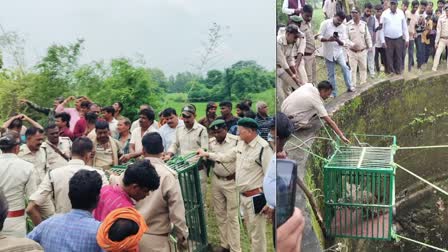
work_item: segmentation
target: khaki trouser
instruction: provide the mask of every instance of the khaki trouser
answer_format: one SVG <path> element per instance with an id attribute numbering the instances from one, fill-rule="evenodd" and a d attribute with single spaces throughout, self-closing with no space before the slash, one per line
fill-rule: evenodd
<path id="1" fill-rule="evenodd" d="M 199 173 L 201 186 L 201 190 L 202 198 L 204 206 L 206 206 L 206 202 L 207 188 L 207 172 L 205 168 L 199 171 Z"/>
<path id="2" fill-rule="evenodd" d="M 366 83 L 367 79 L 367 49 L 360 52 L 354 52 L 350 50 L 346 50 L 348 51 L 349 60 L 349 64 L 351 69 L 352 81 L 352 85 L 355 86 L 358 84 L 357 81 L 357 70 L 359 65 L 360 80 L 360 84 L 362 84 Z"/>
<path id="3" fill-rule="evenodd" d="M 316 58 L 314 52 L 312 55 L 308 56 L 304 56 L 303 55 L 302 60 L 304 64 L 305 70 L 307 74 L 308 81 L 314 84 L 317 84 L 317 73 Z"/>
<path id="4" fill-rule="evenodd" d="M 282 103 L 286 97 L 290 95 L 293 91 L 293 89 L 295 89 L 299 88 L 299 86 L 284 69 L 280 68 L 277 67 L 277 96 L 279 104 L 283 104 Z"/>
<path id="5" fill-rule="evenodd" d="M 221 247 L 229 249 L 232 252 L 241 252 L 240 239 L 240 227 L 238 217 L 238 212 L 239 208 L 238 201 L 238 194 L 236 187 L 235 180 L 223 180 L 218 178 L 214 175 L 212 180 L 212 184 L 213 206 L 217 221 L 220 237 Z"/>
<path id="6" fill-rule="evenodd" d="M 266 221 L 265 217 L 261 214 L 255 214 L 253 208 L 252 198 L 241 195 L 241 204 L 243 207 L 245 222 L 247 226 L 249 237 L 251 244 L 251 252 L 266 252 Z"/>
<path id="7" fill-rule="evenodd" d="M 8 236 L 14 236 L 12 237 L 22 238 L 26 237 L 26 217 L 24 216 L 20 216 L 18 217 L 10 217 L 6 218 L 1 234 Z"/>
<path id="8" fill-rule="evenodd" d="M 170 242 L 168 236 L 151 235 L 146 233 L 145 232 L 140 241 L 139 245 L 140 251 L 145 252 L 173 252 L 177 250 L 174 247 Z"/>
<path id="9" fill-rule="evenodd" d="M 437 48 L 434 59 L 433 67 L 432 69 L 433 71 L 437 71 L 437 70 L 440 60 L 441 55 L 443 51 L 448 45 L 448 39 L 440 38 L 438 43 Z M 448 67 L 448 59 L 447 61 L 447 69 Z"/>
<path id="10" fill-rule="evenodd" d="M 296 69 L 298 77 L 298 79 L 301 85 L 308 83 L 308 79 L 306 70 L 305 69 L 305 63 L 303 57 L 299 65 Z"/>

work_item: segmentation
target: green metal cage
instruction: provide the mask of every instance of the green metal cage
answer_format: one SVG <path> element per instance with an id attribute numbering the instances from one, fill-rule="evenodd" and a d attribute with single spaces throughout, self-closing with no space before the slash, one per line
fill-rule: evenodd
<path id="1" fill-rule="evenodd" d="M 169 167 L 177 172 L 184 203 L 187 226 L 189 230 L 188 249 L 183 251 L 193 252 L 203 252 L 207 251 L 208 247 L 206 224 L 204 207 L 204 203 L 202 201 L 202 197 L 198 167 L 198 160 L 194 153 L 183 156 L 177 156 L 168 161 L 167 164 Z M 122 174 L 127 168 L 126 164 L 121 166 L 115 166 L 110 169 L 110 171 L 116 174 Z"/>
<path id="2" fill-rule="evenodd" d="M 324 182 L 325 224 L 328 236 L 333 237 L 357 238 L 364 239 L 391 240 L 393 215 L 393 208 L 395 204 L 395 168 L 393 164 L 393 160 L 396 149 L 396 136 L 358 135 L 353 135 L 358 142 L 358 146 L 336 146 L 335 151 L 324 167 Z"/>

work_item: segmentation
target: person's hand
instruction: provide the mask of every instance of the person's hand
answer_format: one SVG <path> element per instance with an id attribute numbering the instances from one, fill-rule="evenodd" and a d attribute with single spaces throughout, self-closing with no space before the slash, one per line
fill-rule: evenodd
<path id="1" fill-rule="evenodd" d="M 300 87 L 300 83 L 299 80 L 295 74 L 294 73 L 291 77 L 295 83 L 299 85 Z"/>
<path id="2" fill-rule="evenodd" d="M 185 237 L 178 237 L 177 240 L 177 244 L 178 250 L 183 251 L 183 250 L 187 250 L 188 248 L 188 240 L 185 239 Z"/>
<path id="3" fill-rule="evenodd" d="M 26 120 L 27 117 L 25 116 L 27 115 L 21 114 L 17 115 L 14 117 L 17 119 L 23 120 Z"/>
<path id="4" fill-rule="evenodd" d="M 28 100 L 24 99 L 20 99 L 19 101 L 21 105 L 22 103 L 22 105 L 28 103 Z"/>
<path id="5" fill-rule="evenodd" d="M 163 155 L 162 158 L 163 161 L 167 161 L 171 159 L 173 155 L 171 153 L 167 153 Z"/>
<path id="6" fill-rule="evenodd" d="M 274 218 L 274 209 L 270 207 L 267 204 L 261 211 L 261 213 L 265 215 L 268 220 L 272 223 Z"/>
<path id="7" fill-rule="evenodd" d="M 332 42 L 339 40 L 335 37 L 333 36 L 332 36 L 328 38 L 327 41 Z"/>
<path id="8" fill-rule="evenodd" d="M 131 159 L 131 155 L 129 154 L 124 154 L 126 155 L 122 155 L 119 160 L 121 163 L 125 163 L 127 162 Z"/>
<path id="9" fill-rule="evenodd" d="M 405 47 L 408 48 L 409 46 L 409 41 L 406 41 L 405 43 Z"/>
<path id="10" fill-rule="evenodd" d="M 301 252 L 301 243 L 305 221 L 305 220 L 300 209 L 295 208 L 292 216 L 282 225 L 277 229 L 277 251 L 288 252 Z"/>
<path id="11" fill-rule="evenodd" d="M 286 159 L 287 157 L 287 155 L 286 151 L 282 150 L 284 151 L 278 152 L 276 153 L 276 157 L 279 159 Z"/>
<path id="12" fill-rule="evenodd" d="M 338 46 L 342 46 L 345 44 L 338 38 L 336 38 L 336 42 L 340 45 Z"/>
<path id="13" fill-rule="evenodd" d="M 301 11 L 301 9 L 295 9 L 294 12 L 295 15 L 300 15 Z"/>
<path id="14" fill-rule="evenodd" d="M 341 138 L 341 140 L 347 144 L 350 144 L 350 140 L 348 139 L 343 135 L 339 138 Z"/>
<path id="15" fill-rule="evenodd" d="M 208 158 L 209 157 L 209 153 L 208 153 L 201 148 L 200 147 L 197 151 L 197 155 L 200 157 Z"/>
<path id="16" fill-rule="evenodd" d="M 387 47 L 386 43 L 382 43 L 382 48 L 387 48 Z"/>

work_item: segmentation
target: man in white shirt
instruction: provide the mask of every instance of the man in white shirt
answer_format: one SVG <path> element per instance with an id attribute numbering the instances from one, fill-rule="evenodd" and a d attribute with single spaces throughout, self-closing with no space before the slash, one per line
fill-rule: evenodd
<path id="1" fill-rule="evenodd" d="M 133 122 L 132 122 L 130 130 L 131 132 L 138 127 L 139 127 L 139 119 L 138 119 Z M 151 106 L 147 104 L 142 104 L 144 105 L 141 105 L 139 109 L 140 109 L 140 111 L 144 109 L 148 109 L 154 111 L 154 110 Z M 154 126 L 157 130 L 158 128 L 158 124 L 157 120 L 154 120 Z"/>
<path id="2" fill-rule="evenodd" d="M 403 69 L 402 64 L 403 51 L 408 47 L 409 43 L 409 35 L 407 25 L 407 21 L 405 15 L 402 10 L 398 9 L 397 0 L 391 0 L 389 9 L 385 10 L 382 14 L 380 22 L 382 25 L 383 32 L 382 35 L 384 38 L 386 50 L 386 74 L 394 73 L 398 75 L 402 73 Z"/>
<path id="3" fill-rule="evenodd" d="M 333 91 L 332 95 L 334 98 L 337 94 L 337 88 L 335 74 L 335 65 L 339 64 L 343 73 L 344 80 L 348 92 L 352 92 L 355 90 L 351 82 L 351 74 L 346 62 L 345 54 L 346 54 L 344 46 L 352 46 L 351 42 L 348 38 L 346 26 L 343 23 L 345 16 L 344 12 L 340 11 L 331 19 L 323 21 L 321 25 L 318 37 L 322 43 L 322 53 L 325 60 L 329 80 L 333 87 Z"/>
<path id="4" fill-rule="evenodd" d="M 122 156 L 120 159 L 121 162 L 126 162 L 132 158 L 136 158 L 142 155 L 143 146 L 142 145 L 142 139 L 145 134 L 152 132 L 158 132 L 157 128 L 156 128 L 154 123 L 155 115 L 154 111 L 149 109 L 142 109 L 139 114 L 139 122 L 140 126 L 133 130 L 131 134 L 130 147 L 130 153 Z"/>
<path id="5" fill-rule="evenodd" d="M 325 14 L 325 19 L 331 19 L 335 16 L 336 12 L 336 8 L 338 0 L 325 0 L 323 8 L 324 16 Z"/>
<path id="6" fill-rule="evenodd" d="M 323 100 L 327 99 L 331 94 L 333 88 L 329 81 L 323 81 L 318 84 L 317 88 L 310 83 L 305 84 L 295 91 L 288 97 L 285 100 L 281 106 L 281 112 L 285 113 L 294 125 L 295 129 L 305 129 L 310 127 L 309 122 L 315 114 L 324 120 L 340 137 L 345 142 L 350 142 L 328 114 L 324 106 Z"/>
<path id="7" fill-rule="evenodd" d="M 118 139 L 119 134 L 117 130 L 118 121 L 115 118 L 115 109 L 111 106 L 106 106 L 108 107 L 103 107 L 101 110 L 103 114 L 103 118 L 109 123 L 109 129 L 112 137 L 116 139 L 117 137 Z"/>
<path id="8" fill-rule="evenodd" d="M 9 132 L 0 138 L 0 149 L 2 154 L 0 154 L 0 166 L 2 167 L 0 170 L 0 187 L 4 193 L 9 207 L 9 211 L 1 233 L 7 235 L 18 237 L 26 237 L 25 199 L 30 197 L 30 196 L 37 188 L 37 175 L 32 164 L 20 159 L 17 155 L 19 152 L 20 139 L 18 134 L 14 132 Z"/>
<path id="9" fill-rule="evenodd" d="M 162 112 L 162 116 L 166 119 L 166 124 L 163 125 L 159 130 L 159 134 L 161 135 L 163 143 L 164 148 L 164 152 L 168 152 L 168 149 L 175 140 L 176 129 L 179 127 L 183 126 L 184 124 L 183 120 L 179 120 L 175 109 L 171 108 L 167 108 Z"/>
<path id="10" fill-rule="evenodd" d="M 282 8 L 282 12 L 287 15 L 289 16 L 294 15 L 300 15 L 303 5 L 302 6 L 301 0 L 284 0 L 283 3 Z"/>

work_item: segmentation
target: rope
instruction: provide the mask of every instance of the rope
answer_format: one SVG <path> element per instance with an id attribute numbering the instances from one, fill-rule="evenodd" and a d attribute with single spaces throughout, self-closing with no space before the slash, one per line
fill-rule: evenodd
<path id="1" fill-rule="evenodd" d="M 448 196 L 448 192 L 447 192 L 441 188 L 432 183 L 425 179 L 421 177 L 409 170 L 403 167 L 398 164 L 394 163 L 398 168 L 400 168 L 408 173 L 413 176 L 427 184 L 434 188 L 440 192 Z"/>
<path id="2" fill-rule="evenodd" d="M 435 250 L 446 252 L 448 252 L 448 250 L 436 247 L 419 241 L 413 240 L 413 239 L 402 236 L 395 233 L 392 233 L 391 237 L 397 241 L 399 241 L 399 239 L 403 239 L 412 242 L 417 243 L 417 244 L 431 248 Z"/>
<path id="3" fill-rule="evenodd" d="M 419 146 L 411 147 L 413 146 L 409 147 L 398 147 L 398 149 L 403 150 L 421 149 L 429 149 L 444 148 L 448 148 L 448 145 L 437 145 L 435 146 Z"/>

